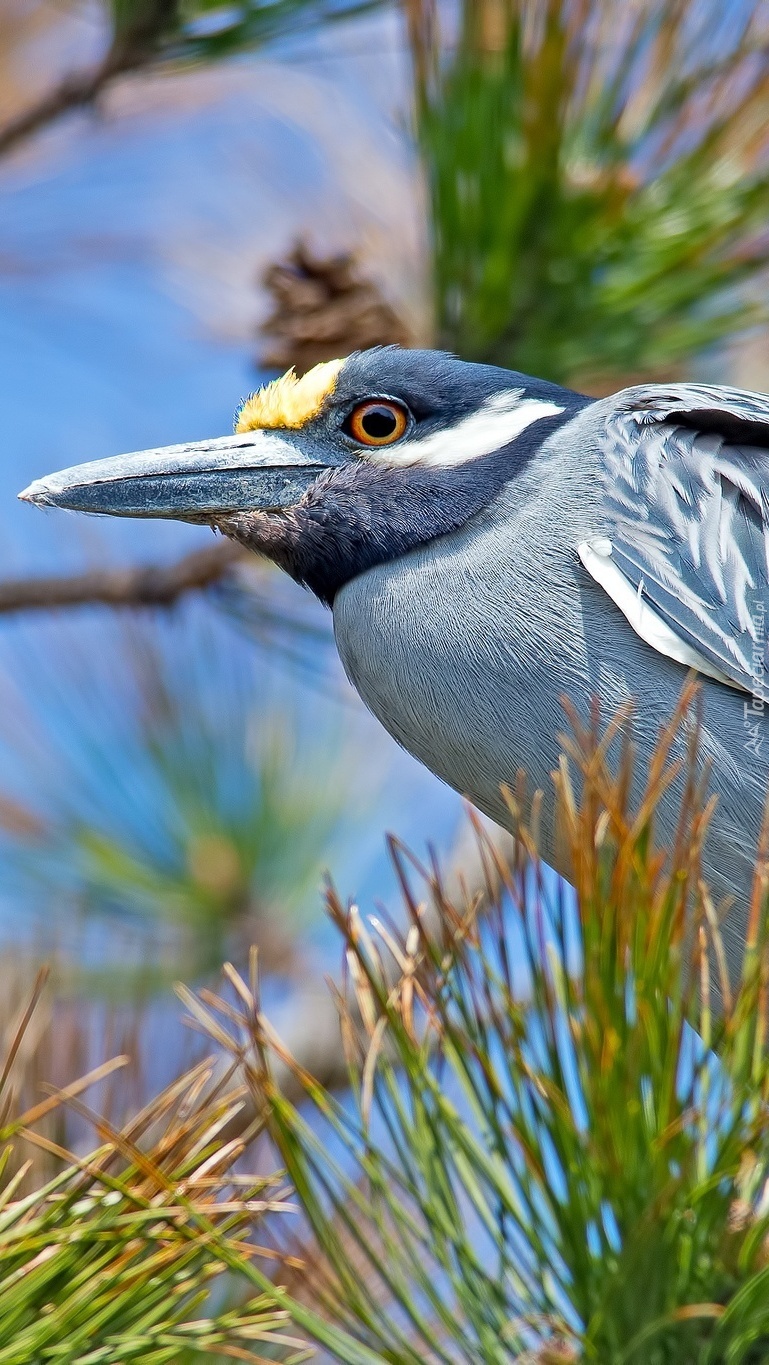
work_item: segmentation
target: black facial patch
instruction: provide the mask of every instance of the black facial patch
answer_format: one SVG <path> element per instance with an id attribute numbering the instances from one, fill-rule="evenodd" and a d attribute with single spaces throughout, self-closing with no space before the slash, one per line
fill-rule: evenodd
<path id="1" fill-rule="evenodd" d="M 400 467 L 354 460 L 323 472 L 295 506 L 278 511 L 241 512 L 216 520 L 221 530 L 256 552 L 264 554 L 330 606 L 340 588 L 349 580 L 377 564 L 392 560 L 427 542 L 459 528 L 491 502 L 553 430 L 574 416 L 574 410 L 535 422 L 506 447 L 492 454 L 451 467 L 413 465 Z"/>

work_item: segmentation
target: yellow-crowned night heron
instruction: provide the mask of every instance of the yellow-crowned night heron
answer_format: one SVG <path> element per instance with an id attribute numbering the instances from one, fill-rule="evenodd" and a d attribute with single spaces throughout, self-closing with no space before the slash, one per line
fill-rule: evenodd
<path id="1" fill-rule="evenodd" d="M 492 817 L 507 819 L 499 788 L 523 766 L 533 784 L 549 790 L 565 693 L 586 711 L 594 693 L 601 697 L 606 715 L 632 697 L 634 737 L 642 760 L 648 756 L 691 667 L 702 675 L 705 696 L 703 742 L 720 798 L 704 868 L 715 892 L 737 897 L 725 931 L 730 960 L 741 957 L 747 892 L 764 801 L 769 741 L 764 715 L 769 601 L 769 398 L 737 390 L 690 384 L 634 387 L 600 401 L 503 369 L 461 362 L 445 354 L 385 347 L 319 366 L 304 377 L 284 376 L 245 401 L 233 436 L 89 463 L 34 482 L 21 496 L 28 501 L 97 513 L 203 521 L 273 560 L 332 607 L 337 644 L 347 673 L 369 707 L 400 743 Z M 543 819 L 543 852 L 558 862 L 551 823 Z"/>

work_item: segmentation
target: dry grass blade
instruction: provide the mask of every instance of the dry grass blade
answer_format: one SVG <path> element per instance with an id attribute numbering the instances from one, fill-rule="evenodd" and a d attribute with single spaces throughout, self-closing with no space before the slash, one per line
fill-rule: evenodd
<path id="1" fill-rule="evenodd" d="M 271 1282 L 257 1262 L 281 1259 L 273 1247 L 255 1242 L 254 1231 L 265 1219 L 280 1218 L 288 1207 L 277 1177 L 248 1177 L 233 1168 L 244 1154 L 245 1140 L 220 1144 L 219 1134 L 241 1102 L 228 1083 L 212 1086 L 213 1063 L 198 1064 L 157 1097 L 121 1131 L 92 1111 L 79 1096 L 128 1059 L 118 1058 L 54 1093 L 26 1114 L 6 1114 L 0 1191 L 0 1365 L 27 1365 L 31 1360 L 68 1359 L 87 1365 L 151 1365 L 216 1356 L 254 1362 L 305 1359 L 308 1352 L 273 1295 L 264 1296 Z M 100 1133 L 102 1145 L 87 1156 L 75 1157 L 50 1138 L 29 1128 L 56 1106 L 72 1107 Z M 24 1162 L 13 1175 L 10 1157 L 15 1144 L 39 1146 L 56 1159 L 58 1175 L 22 1196 L 22 1183 L 29 1181 L 31 1162 Z M 11 1042 L 3 1077 L 9 1076 L 43 984 L 40 978 Z M 218 1281 L 236 1306 L 214 1309 L 212 1291 Z"/>
<path id="2" fill-rule="evenodd" d="M 49 975 L 49 968 L 41 967 L 37 974 L 27 1002 L 8 1046 L 0 1075 L 0 1123 L 5 1109 L 5 1100 L 4 1096 L 11 1070 L 15 1061 L 24 1036 L 36 1008 Z"/>

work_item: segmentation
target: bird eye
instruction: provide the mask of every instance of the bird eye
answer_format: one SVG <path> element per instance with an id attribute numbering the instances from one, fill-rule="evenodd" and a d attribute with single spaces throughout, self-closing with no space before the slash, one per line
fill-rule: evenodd
<path id="1" fill-rule="evenodd" d="M 401 405 L 389 400 L 369 400 L 356 406 L 350 414 L 345 425 L 345 430 L 356 440 L 365 446 L 382 446 L 391 444 L 401 438 L 405 432 L 408 424 L 408 416 L 406 411 Z"/>

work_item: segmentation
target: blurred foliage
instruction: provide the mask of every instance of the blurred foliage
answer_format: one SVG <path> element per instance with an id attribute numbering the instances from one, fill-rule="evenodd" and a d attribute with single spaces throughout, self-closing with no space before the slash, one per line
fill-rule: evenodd
<path id="1" fill-rule="evenodd" d="M 331 913 L 343 933 L 352 992 L 340 1001 L 354 1103 L 338 1103 L 294 1063 L 307 1102 L 298 1110 L 271 1077 L 273 1060 L 285 1068 L 286 1054 L 260 1013 L 255 980 L 239 982 L 240 1018 L 224 1004 L 217 1016 L 209 997 L 191 1005 L 200 1025 L 244 1064 L 256 1099 L 267 1107 L 272 1131 L 314 1235 L 293 1314 L 312 1333 L 329 1316 L 346 1335 L 334 1358 L 351 1365 L 380 1360 L 416 1365 L 432 1362 L 635 1365 L 755 1365 L 769 1356 L 769 1110 L 769 834 L 760 853 L 742 977 L 733 990 L 727 978 L 716 914 L 700 879 L 700 854 L 712 805 L 705 800 L 690 687 L 655 754 L 637 804 L 630 805 L 632 754 L 624 721 L 586 729 L 577 721 L 556 781 L 561 829 L 573 862 L 576 896 L 541 873 L 523 792 L 509 798 L 522 841 L 518 866 L 500 869 L 507 891 L 479 915 L 477 903 L 450 904 L 439 881 L 395 849 L 409 919 L 405 934 L 380 918 L 369 925 L 331 897 Z M 660 853 L 654 844 L 654 810 L 673 782 L 681 799 L 676 848 Z M 438 931 L 425 930 L 424 904 L 431 901 L 441 909 Z M 607 762 L 609 739 L 619 731 L 622 756 L 618 771 Z"/>
<path id="2" fill-rule="evenodd" d="M 301 679 L 315 693 L 340 699 L 331 664 L 335 652 L 330 615 L 308 593 L 297 593 L 295 584 L 273 566 L 251 554 L 248 560 L 238 564 L 235 571 L 224 576 L 210 595 L 210 600 L 227 615 L 230 622 L 235 625 L 294 678 Z"/>
<path id="3" fill-rule="evenodd" d="M 0 799 L 0 850 L 6 887 L 15 886 L 18 895 L 67 918 L 109 914 L 134 924 L 146 950 L 138 965 L 144 988 L 172 973 L 198 975 L 244 944 L 259 940 L 268 967 L 290 970 L 295 938 L 328 858 L 339 838 L 339 817 L 350 794 L 344 749 L 327 728 L 311 737 L 297 703 L 277 703 L 260 678 L 261 656 L 209 619 L 208 630 L 199 617 L 185 624 L 133 623 L 117 635 L 117 650 L 96 658 L 87 646 L 82 664 L 63 653 L 56 679 L 39 677 L 33 704 L 7 705 L 1 743 L 22 771 Z M 33 661 L 20 654 L 21 674 L 35 671 Z M 115 977 L 128 973 L 128 962 L 115 963 Z"/>
<path id="4" fill-rule="evenodd" d="M 304 35 L 330 22 L 340 22 L 363 15 L 381 6 L 385 0 L 237 0 L 234 5 L 227 0 L 176 0 L 177 31 L 167 45 L 168 56 L 212 60 L 283 38 Z M 130 6 L 137 0 L 128 0 Z"/>
<path id="5" fill-rule="evenodd" d="M 160 58 L 210 61 L 319 27 L 331 21 L 350 19 L 377 7 L 383 0 L 234 0 L 133 0 L 107 0 L 106 6 L 111 23 L 113 60 L 121 63 L 128 54 L 132 65 Z"/>
<path id="6" fill-rule="evenodd" d="M 600 391 L 643 378 L 673 375 L 703 349 L 767 317 L 762 285 L 751 292 L 746 285 L 763 280 L 769 257 L 769 120 L 769 9 L 763 0 L 657 3 L 653 0 L 459 0 L 458 13 L 427 0 L 404 0 L 413 51 L 416 132 L 429 194 L 436 342 L 469 359 L 490 362 Z"/>
<path id="7" fill-rule="evenodd" d="M 12 150 L 23 141 L 73 109 L 92 104 L 116 76 L 147 69 L 163 62 L 213 61 L 301 33 L 305 34 L 331 21 L 349 19 L 377 7 L 383 0 L 176 0 L 98 0 L 106 32 L 104 56 L 90 68 L 74 70 L 36 100 L 14 112 L 0 128 L 0 156 Z"/>
<path id="8" fill-rule="evenodd" d="M 91 1112 L 82 1097 L 86 1089 L 127 1060 L 119 1058 L 19 1114 L 8 1103 L 9 1084 L 43 984 L 40 978 L 20 1018 L 0 1067 L 0 1360 L 3 1365 L 77 1361 L 79 1365 L 161 1365 L 227 1357 L 264 1365 L 265 1359 L 298 1362 L 308 1354 L 288 1329 L 286 1317 L 263 1292 L 266 1277 L 253 1270 L 254 1229 L 269 1216 L 285 1216 L 285 1196 L 275 1178 L 256 1179 L 233 1170 L 249 1136 L 221 1144 L 220 1130 L 238 1111 L 242 1098 L 227 1075 L 214 1085 L 212 1062 L 203 1062 L 157 1096 L 120 1132 Z M 79 1159 L 53 1146 L 61 1168 L 53 1179 L 22 1194 L 29 1164 L 17 1155 L 53 1147 L 37 1130 L 46 1113 L 62 1105 L 74 1107 L 92 1120 L 102 1144 Z M 212 1292 L 231 1294 L 235 1282 L 250 1295 L 245 1303 L 232 1309 L 212 1308 Z"/>

